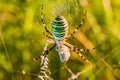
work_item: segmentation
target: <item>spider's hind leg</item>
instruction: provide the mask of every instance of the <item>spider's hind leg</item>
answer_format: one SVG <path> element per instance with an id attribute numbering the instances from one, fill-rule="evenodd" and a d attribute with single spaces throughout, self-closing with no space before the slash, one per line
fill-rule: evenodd
<path id="1" fill-rule="evenodd" d="M 93 65 L 92 64 L 81 52 L 86 51 L 90 51 L 87 49 L 81 49 L 77 48 L 70 44 L 66 42 L 63 44 L 65 45 L 72 51 L 76 53 L 80 56 L 82 62 L 89 65 Z"/>

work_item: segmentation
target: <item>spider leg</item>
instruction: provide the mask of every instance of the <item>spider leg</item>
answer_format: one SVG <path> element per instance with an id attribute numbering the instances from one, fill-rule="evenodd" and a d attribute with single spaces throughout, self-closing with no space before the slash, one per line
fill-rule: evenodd
<path id="1" fill-rule="evenodd" d="M 85 11 L 85 12 L 81 21 L 81 22 L 77 28 L 70 34 L 65 38 L 69 38 L 67 39 L 70 40 L 74 38 L 74 35 L 83 24 L 84 24 L 86 16 L 87 11 Z"/>
<path id="2" fill-rule="evenodd" d="M 49 33 L 51 35 L 53 34 L 47 29 L 43 16 L 43 6 L 42 4 L 41 13 L 41 20 L 44 27 L 47 33 Z"/>
<path id="3" fill-rule="evenodd" d="M 83 49 L 77 48 L 73 46 L 73 49 L 81 52 L 89 52 L 95 49 L 100 46 L 101 46 L 101 44 L 91 49 Z"/>
<path id="4" fill-rule="evenodd" d="M 44 57 L 45 58 L 49 53 L 56 45 L 55 43 L 53 46 L 43 52 L 43 54 L 42 54 Z M 41 54 L 39 57 L 33 59 L 33 61 L 35 61 L 41 58 Z"/>
<path id="5" fill-rule="evenodd" d="M 84 63 L 92 65 L 91 64 L 91 63 L 85 56 L 80 53 L 80 51 L 84 51 L 84 49 L 79 49 L 70 44 L 66 42 L 64 42 L 64 46 L 65 45 L 71 50 L 78 54 Z M 86 50 L 85 49 L 85 51 L 86 51 Z M 88 50 L 87 49 L 87 51 L 88 51 Z"/>
<path id="6" fill-rule="evenodd" d="M 84 62 L 91 65 L 91 67 L 95 66 L 96 65 L 92 65 L 88 59 L 87 61 L 87 58 L 82 55 L 79 51 L 90 51 L 97 48 L 98 47 L 102 45 L 95 46 L 97 47 L 90 49 L 92 50 L 85 49 L 87 50 L 83 49 L 79 49 L 70 44 L 66 42 L 64 42 L 64 46 L 65 45 L 69 48 L 71 48 L 69 49 L 77 53 L 77 55 L 78 53 L 81 58 L 81 60 L 82 58 Z M 114 74 L 117 75 L 112 68 L 104 59 L 99 56 L 100 55 L 95 54 L 95 56 L 99 59 L 101 60 L 99 61 L 102 61 Z"/>
<path id="7" fill-rule="evenodd" d="M 45 34 L 45 37 L 49 39 L 53 39 L 54 41 L 54 38 L 52 36 Z"/>

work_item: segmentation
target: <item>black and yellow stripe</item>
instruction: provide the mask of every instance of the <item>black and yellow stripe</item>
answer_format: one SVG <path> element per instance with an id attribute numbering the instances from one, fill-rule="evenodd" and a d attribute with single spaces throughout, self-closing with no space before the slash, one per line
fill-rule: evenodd
<path id="1" fill-rule="evenodd" d="M 67 34 L 68 30 L 68 26 L 67 22 L 63 16 L 59 16 L 55 17 L 55 18 L 52 22 L 52 33 L 55 38 L 55 39 L 60 40 L 64 39 Z"/>

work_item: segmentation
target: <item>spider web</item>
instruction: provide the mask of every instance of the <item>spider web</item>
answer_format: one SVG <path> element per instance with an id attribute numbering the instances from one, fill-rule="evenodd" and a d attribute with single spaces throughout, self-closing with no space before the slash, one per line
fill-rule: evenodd
<path id="1" fill-rule="evenodd" d="M 32 72 L 27 72 L 26 70 L 22 69 L 20 70 L 16 68 L 17 69 L 13 68 L 16 66 L 13 67 L 13 62 L 11 62 L 11 61 L 7 47 L 1 31 L 0 32 L 1 42 L 2 42 L 1 44 L 3 45 L 5 53 L 5 56 L 3 58 L 7 57 L 6 58 L 6 62 L 9 64 L 7 66 L 11 67 L 7 69 L 10 71 L 6 73 L 9 73 L 11 79 L 14 80 L 21 80 L 25 79 L 25 80 L 29 79 L 33 80 L 31 79 L 37 80 L 35 79 L 45 80 L 43 79 L 54 80 L 49 76 L 54 75 L 58 72 L 63 70 L 67 70 L 65 72 L 70 74 L 66 77 L 67 79 L 68 80 L 74 80 L 80 78 L 78 77 L 92 69 L 92 67 L 88 67 L 80 71 L 75 71 L 77 72 L 72 71 L 72 69 L 70 69 L 68 65 L 65 65 L 61 64 L 63 66 L 58 68 L 60 69 L 55 70 L 51 72 L 52 67 L 56 65 L 51 64 L 49 64 L 53 62 L 51 61 L 52 62 L 48 62 L 49 60 L 50 59 L 46 58 L 44 63 L 46 64 L 44 68 L 46 68 L 46 71 L 43 71 L 43 74 L 41 74 L 41 70 L 42 66 L 41 68 L 40 65 L 42 62 L 43 61 L 38 62 L 38 61 L 36 62 L 40 63 L 38 67 L 37 68 L 39 69 L 37 74 L 37 71 L 36 73 Z M 51 57 L 55 58 L 54 60 L 58 61 L 58 64 L 59 62 L 60 64 L 59 59 L 58 55 L 54 55 L 53 52 L 50 52 L 51 56 L 47 56 L 49 57 L 53 56 Z M 103 60 L 103 61 L 111 70 L 111 66 L 107 64 L 104 60 L 106 57 L 110 55 L 105 56 L 104 58 L 100 58 L 102 59 L 97 61 L 101 61 Z M 43 46 L 41 47 L 44 47 L 43 51 L 44 50 L 47 48 L 47 44 L 45 47 Z M 115 48 L 115 50 L 112 51 L 114 51 L 117 49 L 116 48 L 120 48 L 118 47 Z M 45 59 L 42 58 L 40 59 L 43 60 Z M 22 65 L 26 66 L 24 64 L 20 64 Z M 2 60 L 2 55 L 1 58 Z M 47 73 L 45 72 L 48 71 Z M 16 75 L 17 73 L 17 77 Z"/>
<path id="2" fill-rule="evenodd" d="M 81 64 L 78 59 L 76 60 L 77 57 L 72 57 L 75 53 L 71 52 L 71 59 L 65 64 L 62 64 L 59 59 L 56 49 L 52 50 L 45 60 L 46 65 L 42 67 L 41 65 L 43 58 L 35 62 L 34 62 L 31 60 L 40 55 L 42 55 L 42 52 L 44 52 L 44 47 L 46 43 L 47 42 L 45 37 L 44 36 L 44 28 L 40 28 L 33 27 L 36 28 L 32 30 L 29 35 L 27 34 L 20 34 L 23 36 L 19 36 L 19 33 L 23 33 L 25 32 L 22 32 L 21 28 L 15 29 L 12 28 L 14 27 L 9 26 L 10 28 L 8 29 L 6 28 L 2 25 L 0 25 L 0 79 L 3 80 L 39 80 L 44 78 L 53 80 L 57 79 L 58 80 L 87 80 L 85 79 L 90 80 L 88 79 L 94 80 L 98 79 L 99 80 L 108 80 L 117 79 L 119 80 L 120 70 L 119 68 L 120 64 L 118 56 L 119 58 L 119 48 L 120 48 L 119 44 L 115 46 L 117 47 L 112 48 L 108 48 L 105 55 L 104 51 L 97 51 L 97 53 L 92 56 L 92 54 L 85 54 L 85 55 L 93 64 L 93 66 L 89 67 L 88 65 L 86 68 L 86 64 Z M 93 34 L 91 34 L 96 36 L 94 37 L 92 36 L 93 40 L 97 38 L 94 28 L 92 28 L 93 30 Z M 42 70 L 43 74 L 41 74 L 41 69 L 44 68 L 49 72 L 45 73 Z M 72 40 L 71 42 L 73 43 L 77 41 L 77 43 L 81 43 L 80 42 L 76 40 Z M 71 20 L 73 20 L 73 22 L 77 22 L 76 18 Z M 78 47 L 82 47 L 78 45 L 80 44 L 74 44 L 77 45 Z M 34 32 L 36 32 L 41 32 L 38 34 Z M 105 48 L 104 44 L 103 42 L 103 47 Z M 67 9 L 65 8 L 66 9 L 61 12 L 63 12 Z M 18 37 L 14 36 L 16 35 L 20 37 Z M 103 57 L 101 57 L 97 56 L 99 55 Z M 101 55 L 100 52 L 103 52 Z M 75 6 L 71 4 L 73 7 Z M 62 9 L 64 8 L 59 7 Z M 75 26 L 75 23 L 74 25 L 71 26 Z M 101 50 L 101 47 L 100 49 L 97 50 Z M 70 12 L 69 12 L 69 13 L 73 14 Z M 73 17 L 72 15 L 71 19 Z M 49 22 L 49 21 L 50 20 L 46 21 Z M 37 26 L 38 27 L 42 25 Z M 49 44 L 50 46 L 52 45 L 50 44 Z M 50 47 L 48 46 L 47 46 L 48 48 Z M 31 35 L 33 36 L 28 36 Z M 115 73 L 115 77 L 114 75 Z"/>

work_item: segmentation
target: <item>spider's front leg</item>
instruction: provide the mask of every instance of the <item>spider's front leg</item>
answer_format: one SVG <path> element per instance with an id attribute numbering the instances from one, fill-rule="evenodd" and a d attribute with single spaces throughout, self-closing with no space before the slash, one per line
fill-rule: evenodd
<path id="1" fill-rule="evenodd" d="M 86 10 L 81 21 L 78 27 L 70 34 L 66 37 L 66 39 L 70 40 L 74 38 L 75 36 L 74 35 L 83 24 L 84 24 L 86 16 L 87 11 Z"/>
<path id="2" fill-rule="evenodd" d="M 55 43 L 52 45 L 53 46 L 48 49 L 45 49 L 45 50 L 42 55 L 43 57 L 44 55 L 44 58 L 48 55 L 51 50 L 57 45 Z M 33 59 L 33 61 L 35 61 L 39 59 L 40 57 L 41 59 L 41 55 L 38 57 Z"/>
<path id="3" fill-rule="evenodd" d="M 43 6 L 42 4 L 41 13 L 41 20 L 43 25 L 45 29 L 48 34 L 52 35 L 52 34 L 47 28 L 44 20 L 43 13 Z"/>

